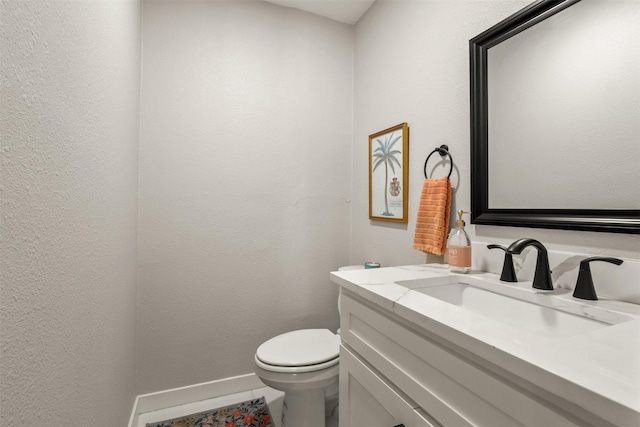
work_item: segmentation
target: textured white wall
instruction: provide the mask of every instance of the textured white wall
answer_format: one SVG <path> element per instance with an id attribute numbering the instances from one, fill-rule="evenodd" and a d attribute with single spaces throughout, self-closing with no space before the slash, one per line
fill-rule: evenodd
<path id="1" fill-rule="evenodd" d="M 137 367 L 140 393 L 148 392 L 252 372 L 255 347 L 272 336 L 299 327 L 338 327 L 337 290 L 328 279 L 328 272 L 348 262 L 352 123 L 352 67 L 353 27 L 308 14 L 262 2 L 174 2 L 152 1 L 143 3 L 143 65 L 141 103 L 140 198 L 140 258 Z"/>
<path id="2" fill-rule="evenodd" d="M 133 1 L 102 2 L 30 1 L 2 1 L 0 8 L 1 88 L 0 117 L 1 155 L 0 204 L 2 217 L 0 240 L 0 424 L 4 426 L 84 426 L 91 424 L 106 426 L 125 426 L 134 398 L 137 172 L 137 156 L 140 61 L 140 4 Z"/>
<path id="3" fill-rule="evenodd" d="M 498 1 L 384 1 L 378 0 L 355 26 L 354 92 L 354 135 L 351 263 L 377 259 L 384 265 L 396 265 L 425 262 L 425 255 L 412 249 L 418 201 L 423 180 L 423 167 L 426 156 L 438 145 L 448 143 L 455 162 L 452 178 L 454 189 L 452 211 L 469 208 L 470 200 L 469 58 L 467 41 L 527 5 L 530 0 Z M 409 225 L 404 226 L 368 220 L 368 202 L 367 147 L 368 135 L 407 120 L 410 130 Z M 571 253 L 607 255 L 640 260 L 640 244 L 637 235 L 467 225 L 472 240 L 480 246 L 491 242 L 507 244 L 520 237 L 536 238 L 552 250 Z M 502 252 L 475 251 L 474 266 L 501 268 Z M 441 167 L 433 156 L 427 169 L 437 177 L 448 173 L 448 163 Z"/>

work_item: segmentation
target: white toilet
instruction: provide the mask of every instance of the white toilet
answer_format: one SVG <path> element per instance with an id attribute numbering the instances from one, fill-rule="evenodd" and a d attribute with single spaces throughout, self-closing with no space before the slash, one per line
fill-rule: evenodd
<path id="1" fill-rule="evenodd" d="M 259 346 L 255 355 L 255 373 L 267 386 L 285 392 L 282 415 L 282 427 L 325 427 L 325 400 L 332 397 L 336 399 L 338 390 L 339 356 L 340 337 L 327 329 L 304 329 L 290 332 L 276 336 Z"/>
<path id="2" fill-rule="evenodd" d="M 282 416 L 282 427 L 325 427 L 325 417 L 330 413 L 337 414 L 340 336 L 327 329 L 304 329 L 285 333 L 270 339 L 258 347 L 254 357 L 256 374 L 265 385 L 285 393 Z M 362 266 L 341 267 L 339 270 L 362 268 Z"/>

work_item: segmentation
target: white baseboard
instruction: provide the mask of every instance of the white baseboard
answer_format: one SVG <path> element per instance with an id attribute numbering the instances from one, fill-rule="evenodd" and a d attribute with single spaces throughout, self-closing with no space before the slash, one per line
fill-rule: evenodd
<path id="1" fill-rule="evenodd" d="M 209 382 L 191 385 L 137 396 L 135 400 L 129 422 L 128 427 L 137 427 L 139 414 L 200 401 L 231 394 L 238 393 L 264 387 L 266 386 L 253 373 L 244 375 L 217 380 Z"/>

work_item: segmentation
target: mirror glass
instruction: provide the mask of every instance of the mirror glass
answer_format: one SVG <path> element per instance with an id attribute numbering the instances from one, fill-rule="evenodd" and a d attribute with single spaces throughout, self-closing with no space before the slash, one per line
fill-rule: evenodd
<path id="1" fill-rule="evenodd" d="M 635 1 L 582 0 L 487 50 L 489 208 L 562 209 L 640 209 L 640 26 L 639 3 Z"/>
<path id="2" fill-rule="evenodd" d="M 471 86 L 471 193 L 472 223 L 481 224 L 631 233 L 640 234 L 640 24 L 640 2 L 636 0 L 538 0 L 470 40 Z"/>

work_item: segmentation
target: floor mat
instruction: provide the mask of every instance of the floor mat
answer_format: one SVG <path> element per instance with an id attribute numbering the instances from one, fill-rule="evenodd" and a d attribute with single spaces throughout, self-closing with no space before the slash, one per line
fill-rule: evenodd
<path id="1" fill-rule="evenodd" d="M 160 422 L 148 423 L 145 427 L 275 427 L 270 413 L 264 397 L 243 402 L 190 415 Z"/>

